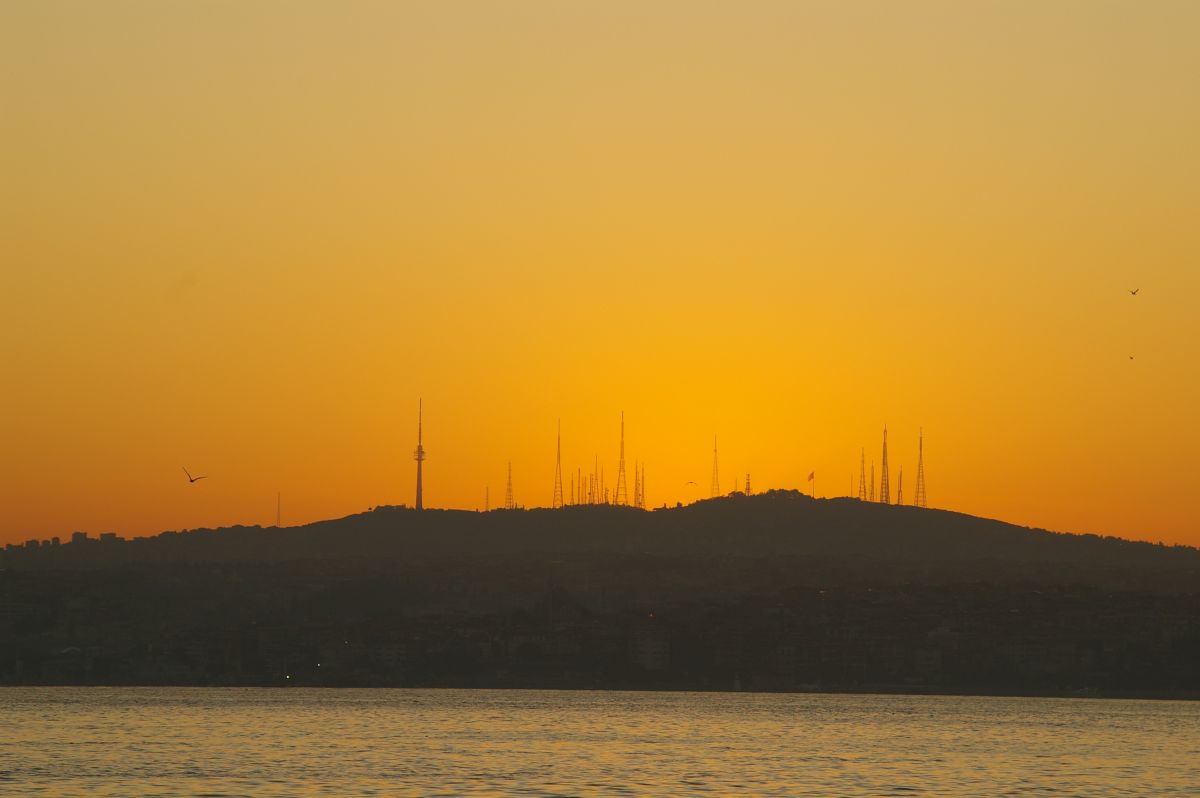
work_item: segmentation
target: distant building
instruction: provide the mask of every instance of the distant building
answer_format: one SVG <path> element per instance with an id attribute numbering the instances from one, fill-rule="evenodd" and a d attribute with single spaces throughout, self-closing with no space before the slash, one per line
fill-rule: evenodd
<path id="1" fill-rule="evenodd" d="M 103 543 L 112 543 L 121 541 L 122 539 L 113 532 L 105 532 L 100 534 L 100 541 Z"/>
<path id="2" fill-rule="evenodd" d="M 87 533 L 82 531 L 76 531 L 72 533 L 71 539 L 71 543 L 85 543 L 88 539 Z"/>

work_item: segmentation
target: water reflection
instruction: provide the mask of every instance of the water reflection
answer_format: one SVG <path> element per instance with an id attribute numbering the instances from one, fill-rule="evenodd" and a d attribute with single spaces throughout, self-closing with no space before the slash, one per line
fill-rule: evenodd
<path id="1" fill-rule="evenodd" d="M 572 692 L 528 691 L 0 688 L 0 795 L 90 796 L 393 796 L 714 795 L 763 796 L 827 795 L 850 796 L 903 795 L 992 796 L 1008 794 L 1192 796 L 1200 782 L 1200 704 L 1174 702 L 940 697 Z"/>

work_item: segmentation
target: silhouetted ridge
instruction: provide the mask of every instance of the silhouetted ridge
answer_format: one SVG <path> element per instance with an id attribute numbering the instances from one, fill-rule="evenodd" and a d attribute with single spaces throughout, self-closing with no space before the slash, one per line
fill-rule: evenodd
<path id="1" fill-rule="evenodd" d="M 0 572 L 0 684 L 205 684 L 621 688 L 979 692 L 1200 697 L 1200 551 L 1086 536 L 1054 534 L 954 513 L 777 492 L 759 496 L 734 496 L 653 512 L 610 506 L 482 513 L 390 508 L 295 528 L 201 530 L 123 542 L 113 537 L 7 551 Z"/>
<path id="2" fill-rule="evenodd" d="M 432 557 L 575 555 L 630 555 L 689 561 L 717 557 L 748 558 L 785 558 L 799 565 L 837 564 L 833 571 L 848 579 L 982 580 L 1012 578 L 1169 586 L 1200 577 L 1200 551 L 1189 547 L 1169 547 L 1108 537 L 1047 532 L 949 511 L 880 504 L 845 498 L 816 500 L 794 491 L 774 491 L 750 497 L 739 494 L 651 512 L 618 506 L 575 506 L 566 508 L 479 512 L 385 507 L 339 519 L 290 528 L 239 527 L 163 533 L 153 538 L 6 552 L 9 567 L 94 567 L 125 563 L 270 561 L 368 559 L 380 562 Z"/>

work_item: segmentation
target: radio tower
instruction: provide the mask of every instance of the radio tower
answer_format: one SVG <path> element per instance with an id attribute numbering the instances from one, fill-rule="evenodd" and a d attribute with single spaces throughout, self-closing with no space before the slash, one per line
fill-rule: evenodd
<path id="1" fill-rule="evenodd" d="M 556 465 L 554 487 L 552 502 L 553 508 L 560 508 L 564 505 L 563 496 L 563 491 L 561 467 L 561 421 L 559 421 L 558 428 L 556 455 Z"/>
<path id="2" fill-rule="evenodd" d="M 751 485 L 750 474 L 747 472 L 745 480 L 745 495 L 750 496 L 751 494 Z"/>
<path id="3" fill-rule="evenodd" d="M 919 454 L 914 505 L 921 508 L 927 508 L 927 503 L 925 479 L 923 464 L 923 428 L 919 434 Z"/>
<path id="4" fill-rule="evenodd" d="M 717 445 L 717 439 L 714 434 L 714 455 L 710 491 L 711 498 L 715 498 L 720 495 L 719 474 L 718 468 Z"/>
<path id="5" fill-rule="evenodd" d="M 622 410 L 621 415 L 621 430 L 618 471 L 616 487 L 614 492 L 613 503 L 619 505 L 628 505 L 628 501 L 625 466 L 624 455 L 624 415 Z"/>
<path id="6" fill-rule="evenodd" d="M 875 465 L 873 460 L 870 475 L 870 481 L 868 491 L 868 501 L 873 502 L 875 501 Z"/>
<path id="7" fill-rule="evenodd" d="M 867 489 L 865 463 L 865 446 L 861 452 L 860 472 L 858 492 L 858 497 L 860 501 L 867 501 Z"/>
<path id="8" fill-rule="evenodd" d="M 426 454 L 422 443 L 422 424 L 423 400 L 419 399 L 418 438 L 418 445 L 414 453 L 414 458 L 417 464 L 415 508 L 419 511 L 423 509 L 423 499 L 422 466 L 423 462 L 426 458 Z"/>
<path id="9" fill-rule="evenodd" d="M 901 465 L 899 472 L 898 485 L 896 504 L 901 506 L 903 503 L 903 469 Z"/>
<path id="10" fill-rule="evenodd" d="M 882 504 L 890 504 L 889 470 L 887 452 L 887 431 L 885 425 L 883 435 L 883 440 L 880 489 L 879 499 Z"/>
<path id="11" fill-rule="evenodd" d="M 511 510 L 515 509 L 515 503 L 513 494 L 512 473 L 511 460 L 508 463 L 508 472 L 504 508 L 507 510 Z"/>

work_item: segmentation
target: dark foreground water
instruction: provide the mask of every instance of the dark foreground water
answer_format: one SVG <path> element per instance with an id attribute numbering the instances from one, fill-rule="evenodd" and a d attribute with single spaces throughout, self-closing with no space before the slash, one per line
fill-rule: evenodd
<path id="1" fill-rule="evenodd" d="M 516 691 L 0 688 L 0 796 L 580 796 L 591 795 L 834 796 L 1193 796 L 1200 795 L 1200 704 L 1187 702 L 941 697 Z"/>

